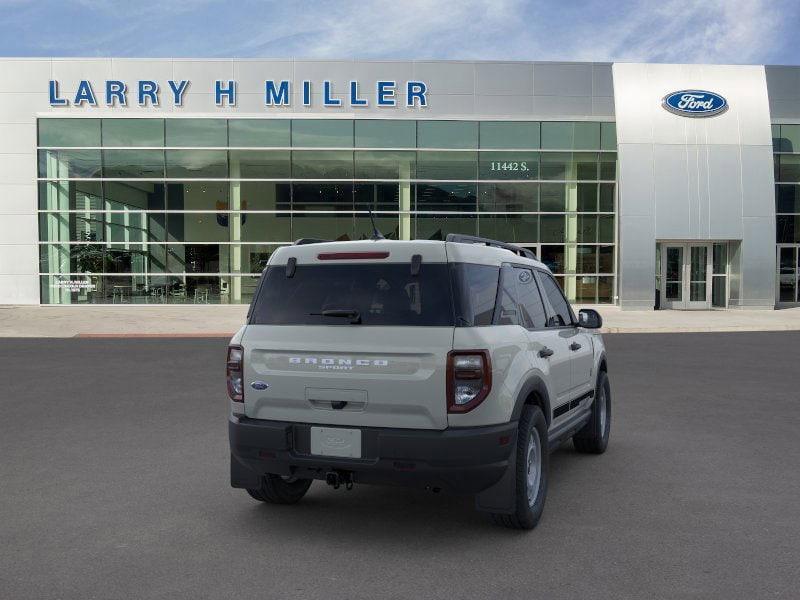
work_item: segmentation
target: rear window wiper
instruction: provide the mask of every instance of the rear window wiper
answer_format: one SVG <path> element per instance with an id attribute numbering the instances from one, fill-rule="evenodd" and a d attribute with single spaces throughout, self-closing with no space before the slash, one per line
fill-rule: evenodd
<path id="1" fill-rule="evenodd" d="M 362 322 L 359 311 L 352 309 L 326 309 L 319 313 L 308 313 L 312 316 L 336 317 L 343 318 L 349 318 L 351 324 L 361 324 Z"/>

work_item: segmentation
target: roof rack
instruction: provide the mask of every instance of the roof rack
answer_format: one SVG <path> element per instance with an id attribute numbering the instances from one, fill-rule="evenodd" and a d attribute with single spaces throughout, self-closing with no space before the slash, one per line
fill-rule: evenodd
<path id="1" fill-rule="evenodd" d="M 534 252 L 526 248 L 496 240 L 474 236 L 450 233 L 446 237 L 446 242 L 477 244 L 500 248 L 508 250 L 519 256 L 535 260 L 538 260 Z"/>
<path id="2" fill-rule="evenodd" d="M 321 243 L 327 243 L 333 240 L 318 239 L 314 238 L 300 238 L 293 243 L 293 245 L 305 245 Z"/>

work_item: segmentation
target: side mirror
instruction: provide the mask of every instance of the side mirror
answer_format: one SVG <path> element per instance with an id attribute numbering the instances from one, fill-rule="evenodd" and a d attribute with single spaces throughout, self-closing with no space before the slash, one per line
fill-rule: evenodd
<path id="1" fill-rule="evenodd" d="M 595 309 L 581 309 L 578 314 L 578 326 L 588 329 L 597 329 L 601 328 L 603 323 L 601 315 Z"/>

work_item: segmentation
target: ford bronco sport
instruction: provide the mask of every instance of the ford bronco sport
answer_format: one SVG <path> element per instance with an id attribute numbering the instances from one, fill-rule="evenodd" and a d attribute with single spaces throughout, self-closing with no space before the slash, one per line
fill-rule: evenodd
<path id="1" fill-rule="evenodd" d="M 604 345 L 596 330 L 602 323 L 596 310 L 580 310 L 577 318 L 550 271 L 529 250 L 483 238 L 449 235 L 446 241 L 392 241 L 380 239 L 345 242 L 301 240 L 272 254 L 260 280 L 245 326 L 232 338 L 227 355 L 227 384 L 230 402 L 231 483 L 261 502 L 288 504 L 300 501 L 314 479 L 349 488 L 355 483 L 400 484 L 475 495 L 477 509 L 490 512 L 498 524 L 518 528 L 534 528 L 542 514 L 548 486 L 548 453 L 570 437 L 578 452 L 602 454 L 609 440 L 611 399 Z"/>

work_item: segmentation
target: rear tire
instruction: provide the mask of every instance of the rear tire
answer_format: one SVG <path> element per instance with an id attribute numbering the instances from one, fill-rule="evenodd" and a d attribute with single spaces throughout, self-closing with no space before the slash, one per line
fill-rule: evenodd
<path id="1" fill-rule="evenodd" d="M 582 429 L 573 436 L 573 443 L 576 450 L 582 453 L 601 454 L 605 452 L 609 441 L 611 421 L 611 396 L 609 380 L 605 371 L 599 373 L 590 419 Z"/>
<path id="2" fill-rule="evenodd" d="M 246 490 L 249 495 L 256 500 L 267 503 L 278 504 L 295 504 L 306 494 L 312 482 L 312 479 L 300 479 L 288 480 L 278 475 L 268 474 L 263 477 L 261 487 L 253 489 Z"/>
<path id="3" fill-rule="evenodd" d="M 514 504 L 515 508 L 513 514 L 504 514 L 492 513 L 492 519 L 496 524 L 510 528 L 521 529 L 532 529 L 537 525 L 543 512 L 547 491 L 549 459 L 548 430 L 544 415 L 538 406 L 527 405 L 523 410 L 519 423 L 516 453 L 516 479 Z"/>

